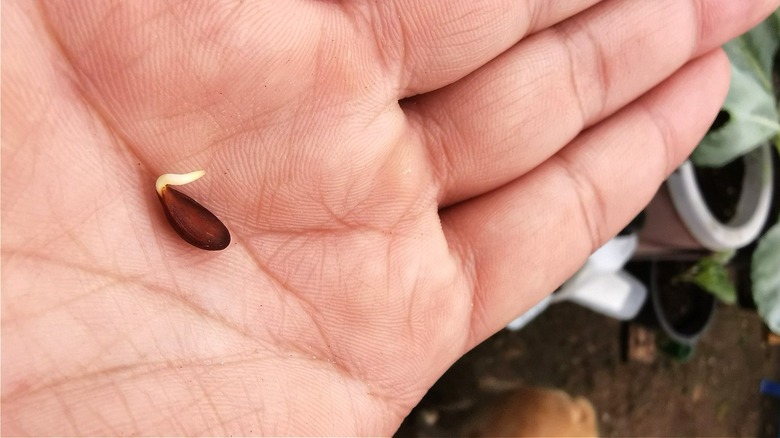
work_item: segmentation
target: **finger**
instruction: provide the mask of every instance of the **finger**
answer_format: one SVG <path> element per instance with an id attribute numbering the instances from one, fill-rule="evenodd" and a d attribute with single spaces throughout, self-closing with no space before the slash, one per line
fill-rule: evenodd
<path id="1" fill-rule="evenodd" d="M 443 211 L 442 223 L 453 250 L 462 263 L 473 292 L 472 341 L 476 343 L 497 330 L 563 282 L 580 266 L 591 252 L 616 233 L 647 204 L 661 182 L 684 158 L 705 133 L 725 96 L 728 87 L 729 65 L 724 53 L 717 51 L 692 62 L 648 94 L 581 136 L 555 156 L 523 177 L 499 189 Z"/>
<path id="2" fill-rule="evenodd" d="M 488 0 L 480 1 L 462 0 L 441 2 L 396 0 L 392 2 L 377 2 L 386 8 L 377 11 L 379 18 L 374 25 L 378 41 L 384 43 L 380 48 L 391 65 L 396 65 L 400 59 L 400 93 L 402 97 L 427 92 L 458 80 L 487 62 L 519 41 L 523 36 L 561 21 L 576 14 L 601 0 L 570 0 L 562 2 L 552 2 L 545 0 L 518 1 L 514 0 Z"/>
<path id="3" fill-rule="evenodd" d="M 513 180 L 549 157 L 586 127 L 602 119 L 660 82 L 695 55 L 711 49 L 750 27 L 777 4 L 777 0 L 745 2 L 741 0 L 695 1 L 670 0 L 650 2 L 624 1 L 604 2 L 553 29 L 540 33 L 525 41 L 468 77 L 442 90 L 416 98 L 405 107 L 408 117 L 427 147 L 441 186 L 441 200 L 446 205 L 477 195 Z"/>

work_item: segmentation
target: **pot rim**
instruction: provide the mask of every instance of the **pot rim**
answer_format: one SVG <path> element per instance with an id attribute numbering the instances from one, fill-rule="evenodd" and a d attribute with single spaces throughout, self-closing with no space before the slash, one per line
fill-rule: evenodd
<path id="1" fill-rule="evenodd" d="M 771 151 L 769 144 L 765 144 L 743 156 L 745 167 L 742 188 L 734 217 L 727 223 L 722 223 L 713 215 L 705 201 L 696 178 L 693 164 L 688 159 L 668 178 L 667 185 L 674 205 L 682 221 L 691 234 L 703 247 L 715 251 L 740 248 L 754 241 L 759 235 L 764 226 L 769 214 L 773 188 L 772 182 L 773 174 Z"/>
<path id="2" fill-rule="evenodd" d="M 689 335 L 680 332 L 671 324 L 664 314 L 659 296 L 660 294 L 658 274 L 658 263 L 654 261 L 651 265 L 650 278 L 651 283 L 650 298 L 652 310 L 656 320 L 663 331 L 667 336 L 676 342 L 691 346 L 695 345 L 711 324 L 717 307 L 718 301 L 715 296 L 700 288 L 710 299 L 709 312 L 701 327 L 696 333 Z M 690 285 L 694 287 L 699 287 L 694 284 Z"/>

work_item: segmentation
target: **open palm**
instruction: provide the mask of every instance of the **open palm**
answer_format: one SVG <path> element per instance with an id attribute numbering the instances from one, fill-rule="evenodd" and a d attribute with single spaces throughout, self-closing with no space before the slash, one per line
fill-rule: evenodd
<path id="1" fill-rule="evenodd" d="M 729 65 L 716 46 L 750 27 L 777 6 L 778 0 L 632 1 L 462 0 L 443 2 L 379 1 L 2 2 L 2 132 L 2 427 L 5 434 L 390 434 L 449 364 L 563 282 L 596 247 L 615 233 L 644 206 L 666 175 L 682 160 L 706 130 L 725 94 Z M 203 252 L 181 241 L 166 222 L 153 187 L 158 174 L 202 169 L 207 176 L 181 189 L 213 211 L 229 227 L 234 241 L 222 252 Z"/>

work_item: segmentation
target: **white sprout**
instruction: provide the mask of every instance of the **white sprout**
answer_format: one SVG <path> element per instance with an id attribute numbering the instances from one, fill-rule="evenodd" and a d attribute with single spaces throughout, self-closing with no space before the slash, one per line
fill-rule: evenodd
<path id="1" fill-rule="evenodd" d="M 162 196 L 162 189 L 167 185 L 182 185 L 190 183 L 200 178 L 205 174 L 205 170 L 199 170 L 184 174 L 164 174 L 158 177 L 156 184 L 156 189 L 159 195 Z"/>

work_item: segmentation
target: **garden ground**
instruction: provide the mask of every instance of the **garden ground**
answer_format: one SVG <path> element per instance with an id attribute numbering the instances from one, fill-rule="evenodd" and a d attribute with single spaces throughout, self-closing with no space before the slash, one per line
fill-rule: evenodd
<path id="1" fill-rule="evenodd" d="M 682 362 L 658 352 L 652 363 L 626 362 L 621 359 L 621 323 L 573 304 L 563 303 L 551 307 L 519 332 L 501 331 L 480 345 L 455 364 L 430 391 L 399 429 L 398 436 L 450 436 L 470 413 L 497 394 L 521 386 L 542 386 L 560 388 L 574 396 L 584 396 L 595 405 L 601 436 L 777 436 L 779 401 L 758 393 L 762 378 L 780 380 L 779 348 L 766 345 L 762 324 L 755 311 L 720 304 L 712 323 L 687 362 Z"/>

